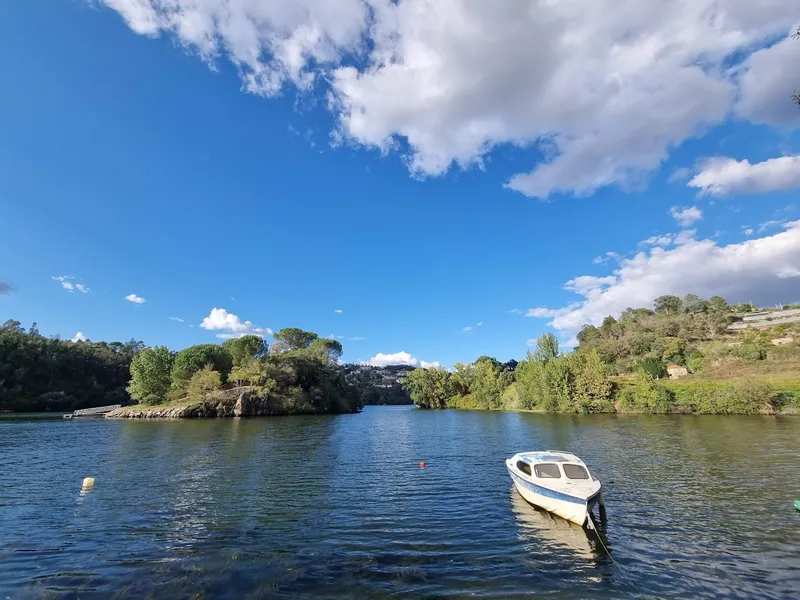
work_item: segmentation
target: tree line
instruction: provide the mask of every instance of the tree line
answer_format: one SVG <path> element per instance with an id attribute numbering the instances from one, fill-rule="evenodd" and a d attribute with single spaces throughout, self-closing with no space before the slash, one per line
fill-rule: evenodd
<path id="1" fill-rule="evenodd" d="M 123 342 L 96 342 L 86 341 L 75 343 L 41 335 L 35 322 L 27 331 L 19 321 L 7 320 L 0 328 L 0 411 L 28 412 L 47 411 L 67 411 L 110 404 L 125 404 L 130 400 L 126 390 L 130 376 L 130 366 L 134 356 L 144 348 L 144 343 L 134 340 Z"/>
<path id="2" fill-rule="evenodd" d="M 769 339 L 786 334 L 787 326 L 780 325 L 767 330 L 732 333 L 727 330 L 728 325 L 757 310 L 753 304 L 731 305 L 719 295 L 705 300 L 692 293 L 683 298 L 667 295 L 656 298 L 653 308 L 628 308 L 617 318 L 608 315 L 599 326 L 585 325 L 577 336 L 579 343 L 573 352 L 561 353 L 557 338 L 551 333 L 541 336 L 525 358 L 512 366 L 484 356 L 469 364 L 456 363 L 453 369 L 415 369 L 401 381 L 415 403 L 422 408 L 506 409 L 577 413 L 643 412 L 652 413 L 773 413 L 785 399 L 768 384 L 752 379 L 706 382 L 701 385 L 690 382 L 680 386 L 664 385 L 668 366 L 677 364 L 698 375 L 719 362 L 750 363 L 766 360 L 770 352 L 777 352 Z M 781 352 L 799 354 L 792 345 Z"/>
<path id="3" fill-rule="evenodd" d="M 269 394 L 271 402 L 281 413 L 340 413 L 357 411 L 364 403 L 363 398 L 371 394 L 369 382 L 354 381 L 338 363 L 343 350 L 341 343 L 298 328 L 283 329 L 274 335 L 274 343 L 269 347 L 261 337 L 251 335 L 229 340 L 221 344 L 198 344 L 176 352 L 164 346 L 148 347 L 141 341 L 117 342 L 70 341 L 41 335 L 35 322 L 27 331 L 18 321 L 8 320 L 0 328 L 0 411 L 23 412 L 58 411 L 64 412 L 110 404 L 159 404 L 181 399 L 207 398 L 223 388 L 248 387 L 261 394 Z"/>

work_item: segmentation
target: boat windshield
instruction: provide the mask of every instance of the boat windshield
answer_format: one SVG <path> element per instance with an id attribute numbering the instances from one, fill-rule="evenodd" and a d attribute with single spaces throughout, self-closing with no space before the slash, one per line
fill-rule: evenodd
<path id="1" fill-rule="evenodd" d="M 564 472 L 567 478 L 572 479 L 589 479 L 589 475 L 587 470 L 583 466 L 574 464 L 562 464 Z"/>
<path id="2" fill-rule="evenodd" d="M 557 464 L 551 463 L 541 463 L 536 465 L 535 463 L 534 468 L 536 476 L 540 478 L 554 478 L 559 479 L 561 478 L 561 474 Z"/>

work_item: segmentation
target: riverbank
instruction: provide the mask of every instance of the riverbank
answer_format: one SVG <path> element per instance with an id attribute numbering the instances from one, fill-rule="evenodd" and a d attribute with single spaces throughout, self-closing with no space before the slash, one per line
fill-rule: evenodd
<path id="1" fill-rule="evenodd" d="M 302 402 L 287 402 L 285 398 L 267 393 L 261 393 L 256 387 L 242 386 L 211 392 L 201 399 L 185 398 L 154 405 L 137 404 L 120 408 L 107 414 L 105 418 L 118 419 L 173 419 L 218 418 L 295 415 L 320 413 L 311 404 Z"/>
<path id="2" fill-rule="evenodd" d="M 482 404 L 475 394 L 458 395 L 448 398 L 444 407 L 460 410 L 489 410 L 547 414 L 584 413 L 607 414 L 687 414 L 710 415 L 751 414 L 776 415 L 800 415 L 800 380 L 785 376 L 714 379 L 692 377 L 680 380 L 656 380 L 632 377 L 617 377 L 611 379 L 611 388 L 606 402 L 581 405 L 572 404 L 548 405 L 538 404 L 531 406 L 524 402 L 525 393 L 518 382 L 511 383 L 499 397 L 497 402 L 491 405 Z M 591 410 L 580 410 L 586 406 Z"/>

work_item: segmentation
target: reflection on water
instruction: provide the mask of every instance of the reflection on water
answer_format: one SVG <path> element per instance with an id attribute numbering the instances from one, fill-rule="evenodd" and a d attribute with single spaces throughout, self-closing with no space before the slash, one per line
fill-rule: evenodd
<path id="1" fill-rule="evenodd" d="M 668 417 L 566 416 L 458 411 L 429 412 L 400 407 L 370 407 L 358 415 L 195 421 L 75 421 L 0 417 L 0 598 L 150 597 L 155 598 L 525 598 L 545 596 L 564 598 L 678 597 L 683 598 L 791 598 L 800 587 L 800 520 L 790 501 L 800 495 L 800 419 L 765 417 Z M 518 451 L 559 447 L 579 454 L 603 483 L 608 517 L 595 534 L 529 506 L 513 489 L 503 461 Z M 79 493 L 83 477 L 97 478 L 91 493 Z"/>
<path id="2" fill-rule="evenodd" d="M 570 553 L 576 558 L 592 562 L 596 556 L 595 550 L 589 540 L 589 534 L 584 528 L 530 505 L 512 486 L 510 495 L 512 508 L 518 524 L 520 539 L 526 543 L 526 549 L 530 550 L 534 549 L 539 550 L 544 546 L 554 553 Z"/>

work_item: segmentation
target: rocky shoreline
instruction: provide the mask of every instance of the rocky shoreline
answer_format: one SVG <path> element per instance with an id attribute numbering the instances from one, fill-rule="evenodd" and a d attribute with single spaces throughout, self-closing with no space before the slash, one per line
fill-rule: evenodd
<path id="1" fill-rule="evenodd" d="M 106 414 L 105 418 L 130 419 L 170 419 L 193 418 L 219 418 L 234 417 L 267 416 L 307 413 L 302 410 L 292 412 L 286 411 L 284 404 L 276 399 L 271 398 L 269 394 L 260 395 L 250 388 L 235 388 L 215 392 L 206 399 L 182 404 L 155 405 L 151 406 L 138 405 L 123 407 Z"/>

